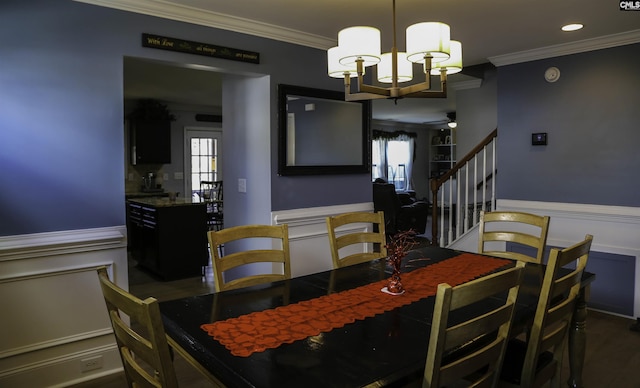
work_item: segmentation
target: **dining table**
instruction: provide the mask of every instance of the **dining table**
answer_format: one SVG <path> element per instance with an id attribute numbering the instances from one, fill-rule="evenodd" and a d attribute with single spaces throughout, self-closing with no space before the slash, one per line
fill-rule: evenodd
<path id="1" fill-rule="evenodd" d="M 265 284 L 233 290 L 187 297 L 160 303 L 162 319 L 170 346 L 211 381 L 213 386 L 244 387 L 364 387 L 402 386 L 422 378 L 427 352 L 437 284 L 447 283 L 453 286 L 514 266 L 514 261 L 434 246 L 426 246 L 409 252 L 402 260 L 401 281 L 405 291 L 397 296 L 385 289 L 393 269 L 382 259 Z M 583 387 L 581 376 L 585 345 L 586 301 L 590 284 L 596 275 L 585 272 L 569 336 L 570 387 Z M 512 325 L 524 328 L 533 318 L 537 302 L 536 294 L 520 292 Z M 491 309 L 504 301 L 497 295 L 495 299 L 476 304 L 473 309 Z M 540 285 L 535 270 L 526 276 L 523 282 Z M 465 310 L 450 315 L 452 321 L 465 319 Z"/>

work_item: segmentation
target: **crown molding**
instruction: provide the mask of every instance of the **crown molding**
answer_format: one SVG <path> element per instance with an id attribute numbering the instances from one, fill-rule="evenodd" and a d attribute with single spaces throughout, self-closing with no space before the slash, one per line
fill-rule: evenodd
<path id="1" fill-rule="evenodd" d="M 73 1 L 89 4 L 152 16 L 242 33 L 305 46 L 325 50 L 335 45 L 335 40 L 320 36 L 257 21 L 238 17 L 175 4 L 159 0 L 75 0 Z"/>
<path id="2" fill-rule="evenodd" d="M 447 86 L 449 88 L 456 91 L 460 90 L 473 89 L 481 87 L 483 79 L 477 78 L 477 79 L 448 83 Z"/>
<path id="3" fill-rule="evenodd" d="M 320 36 L 257 21 L 176 4 L 161 0 L 73 0 L 78 2 L 168 19 L 252 35 L 294 44 L 325 50 L 335 45 L 335 39 Z M 507 65 L 573 54 L 631 44 L 640 42 L 640 30 L 633 30 L 624 33 L 616 34 L 569 43 L 544 47 L 536 49 L 489 57 L 488 60 L 497 67 Z"/>
<path id="4" fill-rule="evenodd" d="M 509 54 L 491 57 L 488 58 L 491 63 L 497 67 L 543 59 L 597 50 L 632 44 L 640 42 L 640 30 L 633 30 L 627 32 L 599 37 L 575 42 L 549 46 L 531 50 L 517 52 Z"/>

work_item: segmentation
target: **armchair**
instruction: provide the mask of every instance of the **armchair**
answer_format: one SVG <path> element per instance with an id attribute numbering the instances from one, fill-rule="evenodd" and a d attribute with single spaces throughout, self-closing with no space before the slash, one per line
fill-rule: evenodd
<path id="1" fill-rule="evenodd" d="M 384 211 L 385 225 L 386 231 L 389 236 L 401 231 L 412 229 L 418 234 L 424 234 L 426 229 L 427 218 L 429 211 L 429 202 L 417 201 L 409 195 L 404 193 L 398 194 L 393 184 L 373 182 L 373 193 L 374 211 Z"/>

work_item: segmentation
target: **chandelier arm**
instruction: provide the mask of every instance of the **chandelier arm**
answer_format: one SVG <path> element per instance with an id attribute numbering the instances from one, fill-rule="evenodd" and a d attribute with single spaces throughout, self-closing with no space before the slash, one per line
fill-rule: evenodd
<path id="1" fill-rule="evenodd" d="M 447 93 L 446 89 L 441 91 L 420 91 L 409 94 L 403 95 L 400 97 L 417 98 L 445 98 L 447 97 Z"/>
<path id="2" fill-rule="evenodd" d="M 440 90 L 428 90 L 425 88 L 420 88 L 421 85 L 426 87 L 426 83 L 411 85 L 399 89 L 399 96 L 403 97 L 432 98 L 447 98 L 447 81 L 446 70 L 442 69 L 441 72 L 441 86 Z"/>
<path id="3" fill-rule="evenodd" d="M 357 70 L 357 90 L 355 94 L 350 93 L 351 88 L 349 86 L 349 94 L 353 95 L 357 95 L 365 93 L 369 93 L 373 95 L 380 95 L 379 99 L 380 98 L 384 98 L 390 96 L 390 92 L 388 89 L 369 85 L 365 84 L 363 79 L 364 73 L 363 61 L 360 57 L 356 60 Z M 345 86 L 346 88 L 347 81 L 345 81 Z"/>
<path id="4" fill-rule="evenodd" d="M 345 94 L 345 101 L 362 101 L 366 100 L 385 99 L 390 98 L 384 95 L 368 93 L 348 93 L 350 94 Z"/>
<path id="5" fill-rule="evenodd" d="M 423 83 L 414 84 L 403 87 L 399 89 L 399 96 L 406 96 L 414 93 L 426 91 L 430 91 L 430 82 L 421 82 Z"/>
<path id="6" fill-rule="evenodd" d="M 384 97 L 388 97 L 392 95 L 391 92 L 392 89 L 379 87 L 365 84 L 361 84 L 363 85 L 359 85 L 357 93 L 369 93 L 378 94 Z"/>

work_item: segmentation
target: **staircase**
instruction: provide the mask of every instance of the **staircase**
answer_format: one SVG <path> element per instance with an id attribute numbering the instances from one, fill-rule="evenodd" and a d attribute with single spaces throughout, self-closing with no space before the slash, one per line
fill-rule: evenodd
<path id="1" fill-rule="evenodd" d="M 442 176 L 431 179 L 430 184 L 432 196 L 432 245 L 449 246 L 478 224 L 479 215 L 481 210 L 488 211 L 495 208 L 495 178 L 497 173 L 496 152 L 497 128 L 492 132 Z"/>

